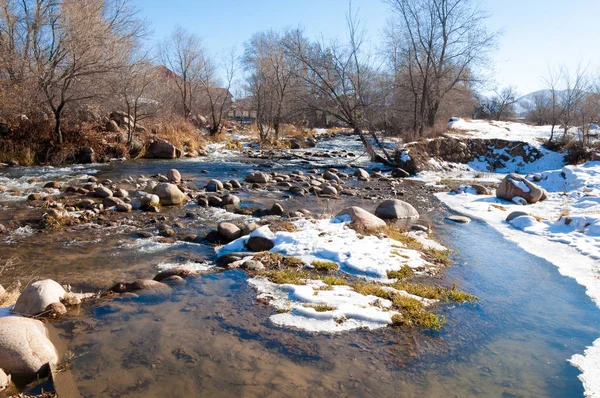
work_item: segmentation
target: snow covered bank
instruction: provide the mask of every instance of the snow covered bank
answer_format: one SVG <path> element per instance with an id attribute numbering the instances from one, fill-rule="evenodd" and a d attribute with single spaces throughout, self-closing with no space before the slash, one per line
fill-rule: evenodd
<path id="1" fill-rule="evenodd" d="M 402 243 L 392 239 L 373 236 L 363 236 L 347 226 L 350 221 L 350 217 L 346 215 L 342 217 L 322 220 L 302 220 L 294 222 L 298 231 L 292 232 L 283 231 L 272 233 L 266 225 L 246 236 L 242 237 L 222 247 L 216 249 L 218 255 L 245 250 L 245 245 L 251 236 L 261 236 L 272 240 L 275 245 L 271 252 L 297 257 L 309 264 L 314 260 L 326 260 L 338 263 L 342 272 L 360 276 L 387 279 L 387 271 L 397 271 L 406 265 L 418 273 L 436 267 L 423 259 L 420 252 L 405 248 Z"/>
<path id="2" fill-rule="evenodd" d="M 532 205 L 522 206 L 498 199 L 494 196 L 476 195 L 467 190 L 460 194 L 442 193 L 435 195 L 454 211 L 486 222 L 523 249 L 556 265 L 562 275 L 570 277 L 586 288 L 587 295 L 600 307 L 600 249 L 600 162 L 590 162 L 579 166 L 566 166 L 561 169 L 534 174 L 530 177 L 549 192 L 548 199 Z M 580 378 L 584 384 L 587 396 L 600 396 L 600 386 L 597 382 L 600 378 L 600 338 L 593 345 L 587 349 L 584 356 L 576 355 L 570 361 L 582 371 Z M 522 211 L 529 214 L 514 218 L 511 222 L 504 221 L 512 211 Z"/>
<path id="3" fill-rule="evenodd" d="M 299 220 L 294 223 L 297 229 L 293 232 L 272 232 L 266 225 L 249 234 L 215 250 L 219 255 L 246 250 L 246 244 L 252 236 L 270 239 L 275 245 L 269 252 L 300 258 L 308 270 L 315 260 L 335 262 L 341 272 L 356 277 L 368 284 L 375 282 L 365 291 L 360 291 L 350 282 L 331 276 L 337 282 L 328 284 L 326 279 L 311 279 L 309 274 L 299 270 L 302 280 L 292 283 L 273 283 L 268 274 L 259 274 L 248 281 L 257 291 L 258 299 L 266 300 L 280 312 L 268 318 L 273 324 L 286 327 L 294 327 L 313 332 L 336 332 L 360 328 L 376 329 L 392 324 L 396 316 L 402 317 L 402 307 L 392 303 L 392 298 L 399 295 L 421 306 L 427 306 L 436 301 L 415 295 L 388 285 L 398 280 L 388 278 L 387 272 L 409 268 L 416 274 L 423 274 L 437 266 L 426 261 L 419 251 L 407 248 L 402 242 L 381 236 L 362 236 L 347 226 L 351 219 L 347 216 L 322 220 Z M 444 251 L 444 247 L 422 235 L 411 233 L 410 237 L 426 248 Z M 252 258 L 253 252 L 248 257 L 242 261 Z"/>

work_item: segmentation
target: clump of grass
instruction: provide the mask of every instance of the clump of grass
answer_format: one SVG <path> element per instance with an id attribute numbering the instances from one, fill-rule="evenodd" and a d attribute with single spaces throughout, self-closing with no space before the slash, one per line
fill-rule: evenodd
<path id="1" fill-rule="evenodd" d="M 447 250 L 440 250 L 438 249 L 425 247 L 421 242 L 406 233 L 391 226 L 387 226 L 379 231 L 384 234 L 389 238 L 397 241 L 403 244 L 404 247 L 408 249 L 418 251 L 422 253 L 427 261 L 447 266 L 451 266 L 451 261 L 448 256 L 450 252 Z M 400 254 L 397 251 L 396 254 Z"/>
<path id="2" fill-rule="evenodd" d="M 500 210 L 505 211 L 507 210 L 506 207 L 502 206 L 503 205 L 494 204 L 490 204 L 490 206 Z"/>
<path id="3" fill-rule="evenodd" d="M 347 280 L 343 278 L 335 276 L 329 275 L 325 275 L 323 276 L 319 276 L 319 279 L 329 286 L 330 287 L 335 285 L 339 286 L 343 285 L 347 285 L 349 284 Z"/>
<path id="4" fill-rule="evenodd" d="M 415 326 L 439 331 L 445 322 L 445 319 L 425 309 L 422 303 L 415 299 L 397 294 L 394 301 L 394 305 L 398 308 L 401 314 L 392 316 L 392 321 L 394 326 Z"/>
<path id="5" fill-rule="evenodd" d="M 413 276 L 414 275 L 414 271 L 407 265 L 403 265 L 400 270 L 391 271 L 387 271 L 387 277 L 391 279 L 399 279 L 399 280 L 408 278 Z"/>
<path id="6" fill-rule="evenodd" d="M 268 252 L 261 252 L 255 255 L 255 259 L 260 262 L 268 268 L 300 268 L 304 266 L 304 262 L 300 259 L 295 257 L 290 257 L 284 256 L 278 253 Z"/>
<path id="7" fill-rule="evenodd" d="M 435 299 L 444 301 L 467 302 L 474 302 L 478 300 L 475 296 L 459 290 L 453 284 L 451 288 L 437 285 L 431 285 L 420 283 L 415 283 L 403 281 L 398 281 L 390 286 L 396 289 L 406 291 L 407 293 L 429 299 Z"/>
<path id="8" fill-rule="evenodd" d="M 444 265 L 445 266 L 449 266 L 453 264 L 449 257 L 450 251 L 448 250 L 441 250 L 433 248 L 423 248 L 422 253 L 425 257 L 425 259 L 431 262 Z"/>
<path id="9" fill-rule="evenodd" d="M 305 305 L 305 307 L 316 309 L 314 310 L 318 312 L 334 311 L 338 308 L 337 307 L 329 305 L 330 304 L 317 304 L 313 305 Z"/>
<path id="10" fill-rule="evenodd" d="M 358 283 L 353 286 L 355 291 L 361 294 L 375 296 L 392 301 L 393 306 L 396 310 L 400 311 L 401 315 L 397 315 L 392 318 L 394 327 L 404 325 L 421 327 L 430 329 L 439 330 L 443 324 L 443 320 L 431 312 L 425 309 L 423 303 L 418 300 L 393 291 L 384 289 L 380 286 L 374 283 Z"/>
<path id="11" fill-rule="evenodd" d="M 338 267 L 337 263 L 329 261 L 320 261 L 316 260 L 311 263 L 311 264 L 315 269 L 316 271 L 321 272 L 330 272 L 335 271 L 339 268 Z"/>
<path id="12" fill-rule="evenodd" d="M 382 286 L 375 283 L 368 283 L 358 282 L 352 285 L 353 289 L 358 293 L 366 296 L 371 295 L 390 300 L 394 299 L 393 298 L 393 291 L 387 290 L 382 287 Z"/>
<path id="13" fill-rule="evenodd" d="M 306 284 L 305 280 L 309 278 L 309 274 L 305 271 L 294 269 L 282 269 L 278 270 L 274 270 L 266 271 L 263 275 L 270 281 L 277 284 L 287 284 L 304 285 Z"/>
<path id="14" fill-rule="evenodd" d="M 278 221 L 274 221 L 269 224 L 269 229 L 273 232 L 281 232 L 279 231 L 293 232 L 297 231 L 297 229 L 295 225 L 291 222 L 283 220 L 276 220 Z"/>

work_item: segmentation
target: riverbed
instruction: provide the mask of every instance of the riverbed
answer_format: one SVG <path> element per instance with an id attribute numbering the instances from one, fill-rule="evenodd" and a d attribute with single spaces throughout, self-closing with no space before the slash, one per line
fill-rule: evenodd
<path id="1" fill-rule="evenodd" d="M 268 321 L 275 309 L 258 302 L 243 270 L 211 270 L 176 289 L 169 300 L 109 300 L 90 302 L 61 320 L 52 322 L 70 353 L 70 371 L 81 396 L 291 396 L 506 396 L 529 396 L 578 397 L 584 395 L 578 371 L 566 361 L 599 337 L 600 313 L 576 281 L 561 276 L 555 266 L 516 247 L 485 223 L 451 224 L 443 219 L 449 213 L 425 188 L 406 181 L 405 200 L 413 202 L 427 223 L 433 224 L 433 237 L 452 249 L 454 264 L 438 277 L 480 298 L 478 303 L 447 306 L 439 310 L 448 322 L 439 332 L 390 327 L 373 331 L 362 330 L 336 333 L 311 333 L 275 326 Z M 140 227 L 122 219 L 111 227 L 94 228 L 87 225 L 64 231 L 38 232 L 24 228 L 1 239 L 2 258 L 13 258 L 19 266 L 0 275 L 0 284 L 24 272 L 31 277 L 54 279 L 86 291 L 100 290 L 119 280 L 153 276 L 164 263 L 189 264 L 208 268 L 215 255 L 211 246 L 184 242 L 168 243 L 135 239 L 130 235 Z M 20 181 L 24 194 L 50 178 L 81 182 L 89 175 L 116 180 L 132 175 L 164 173 L 173 167 L 200 186 L 210 179 L 241 178 L 252 170 L 309 170 L 316 167 L 352 165 L 356 157 L 324 158 L 321 165 L 294 160 L 274 161 L 241 158 L 232 153 L 191 160 L 143 161 L 58 169 L 17 169 L 1 174 L 5 181 Z M 280 192 L 261 191 L 241 195 L 242 205 L 270 207 L 277 200 L 289 208 L 308 207 L 315 213 L 328 207 L 342 208 L 354 204 L 373 211 L 377 201 L 352 197 L 320 202 L 305 198 L 284 197 Z M 182 221 L 182 230 L 202 234 L 233 215 L 222 210 L 202 209 L 192 203 L 184 209 L 170 209 L 161 214 L 173 218 L 192 211 L 198 217 Z M 34 210 L 13 196 L 2 201 L 0 223 L 25 222 Z M 341 142 L 327 141 L 327 148 L 343 147 L 359 155 L 359 144 L 349 149 L 347 136 Z M 40 176 L 41 182 L 26 182 L 33 176 Z"/>

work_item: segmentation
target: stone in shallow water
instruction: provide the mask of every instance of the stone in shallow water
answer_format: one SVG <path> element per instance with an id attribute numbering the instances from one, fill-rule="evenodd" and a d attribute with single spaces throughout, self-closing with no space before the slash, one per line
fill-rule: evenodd
<path id="1" fill-rule="evenodd" d="M 58 356 L 52 343 L 49 339 L 47 330 L 43 323 L 33 319 L 15 316 L 9 316 L 0 318 L 0 362 L 4 370 L 10 374 L 31 375 L 40 372 L 47 363 L 54 364 L 58 363 Z"/>
<path id="2" fill-rule="evenodd" d="M 472 220 L 470 218 L 463 216 L 453 215 L 451 215 L 445 218 L 449 220 L 458 223 L 468 223 Z"/>

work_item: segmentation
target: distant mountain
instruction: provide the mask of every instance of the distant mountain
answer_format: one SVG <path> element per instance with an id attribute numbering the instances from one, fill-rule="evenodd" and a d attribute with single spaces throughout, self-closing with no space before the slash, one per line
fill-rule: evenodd
<path id="1" fill-rule="evenodd" d="M 518 117 L 525 117 L 528 111 L 534 107 L 537 99 L 541 97 L 545 101 L 550 102 L 552 93 L 550 89 L 544 89 L 533 92 L 520 97 L 517 101 L 515 105 L 515 112 Z M 557 93 L 559 98 L 565 96 L 567 92 L 566 90 L 558 90 Z"/>

